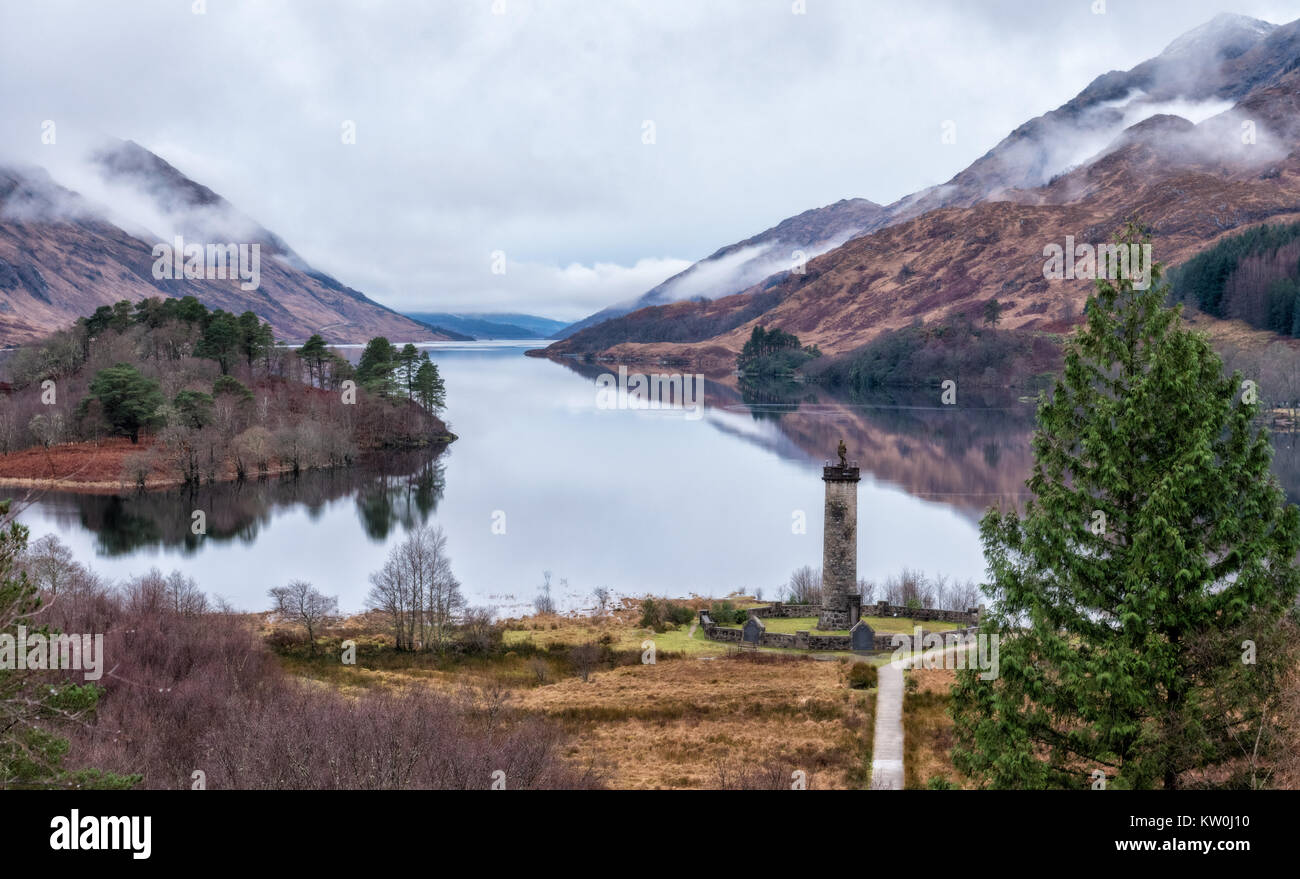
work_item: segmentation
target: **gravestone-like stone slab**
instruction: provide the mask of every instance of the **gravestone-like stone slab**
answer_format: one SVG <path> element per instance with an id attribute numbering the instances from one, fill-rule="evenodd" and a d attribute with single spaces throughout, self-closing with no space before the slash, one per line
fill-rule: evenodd
<path id="1" fill-rule="evenodd" d="M 759 618 L 751 616 L 747 619 L 742 628 L 742 641 L 756 645 L 760 643 L 762 637 L 765 631 L 765 626 Z"/>
<path id="2" fill-rule="evenodd" d="M 864 620 L 859 620 L 849 632 L 851 651 L 870 651 L 874 649 L 875 632 Z"/>

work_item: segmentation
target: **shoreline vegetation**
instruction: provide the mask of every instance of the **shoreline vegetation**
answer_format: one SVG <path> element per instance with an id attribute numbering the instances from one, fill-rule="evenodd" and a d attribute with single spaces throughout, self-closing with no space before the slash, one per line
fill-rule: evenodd
<path id="1" fill-rule="evenodd" d="M 1033 403 L 1040 391 L 1049 391 L 1062 369 L 1067 335 L 1036 330 L 998 328 L 1002 307 L 994 299 L 985 304 L 979 325 L 968 315 L 887 331 L 857 350 L 826 356 L 814 346 L 803 346 L 796 335 L 757 326 L 744 350 L 719 368 L 714 348 L 701 360 L 681 356 L 575 353 L 555 353 L 543 348 L 525 350 L 524 355 L 564 363 L 582 363 L 594 368 L 607 364 L 676 370 L 700 369 L 717 382 L 735 375 L 745 402 L 780 403 L 814 402 L 810 395 L 820 388 L 837 397 L 858 400 L 896 391 L 942 390 L 945 377 L 961 376 L 960 387 L 968 391 L 1004 391 L 1018 396 L 1020 402 Z M 1171 294 L 1168 305 L 1183 307 L 1186 325 L 1207 336 L 1228 370 L 1259 377 L 1260 417 L 1276 434 L 1300 433 L 1300 340 L 1287 339 L 1240 318 L 1223 317 L 1208 321 L 1189 296 L 1186 302 Z"/>
<path id="2" fill-rule="evenodd" d="M 945 380 L 961 375 L 963 387 L 1045 389 L 1062 366 L 1062 337 L 1056 334 L 997 329 L 1002 307 L 991 299 L 983 310 L 983 327 L 966 315 L 886 331 L 861 347 L 838 355 L 824 356 L 817 346 L 803 346 L 797 335 L 756 325 L 735 364 L 744 382 L 761 385 L 774 379 L 818 385 L 859 395 L 881 390 L 940 387 Z"/>
<path id="3" fill-rule="evenodd" d="M 359 456 L 380 451 L 443 447 L 457 438 L 440 416 L 445 404 L 445 387 L 435 364 L 411 343 L 399 348 L 381 336 L 369 341 L 355 365 L 315 335 L 297 349 L 274 342 L 271 329 L 250 311 L 238 316 L 208 309 L 192 297 L 119 302 L 12 354 L 4 364 L 5 385 L 0 386 L 0 487 L 107 493 L 228 482 L 351 466 Z"/>

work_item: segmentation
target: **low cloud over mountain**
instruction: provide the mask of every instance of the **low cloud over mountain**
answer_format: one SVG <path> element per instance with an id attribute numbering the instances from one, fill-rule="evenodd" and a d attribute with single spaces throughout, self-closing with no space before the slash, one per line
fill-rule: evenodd
<path id="1" fill-rule="evenodd" d="M 277 236 L 237 210 L 228 201 L 136 143 L 118 141 L 102 144 L 62 169 L 76 182 L 77 190 L 63 186 L 42 168 L 0 165 L 0 345 L 29 341 L 114 301 L 192 294 L 210 307 L 239 313 L 249 309 L 271 323 L 278 337 L 297 341 L 317 332 L 332 342 L 360 342 L 380 333 L 401 340 L 444 339 L 453 337 L 399 315 L 309 265 Z M 238 278 L 155 277 L 155 245 L 173 246 L 178 235 L 186 244 L 259 246 L 259 274 L 255 290 Z"/>

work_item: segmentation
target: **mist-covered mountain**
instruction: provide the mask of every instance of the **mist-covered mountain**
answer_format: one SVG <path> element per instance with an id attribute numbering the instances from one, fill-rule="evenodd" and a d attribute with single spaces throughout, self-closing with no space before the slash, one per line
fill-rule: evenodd
<path id="1" fill-rule="evenodd" d="M 1168 114 L 1199 122 L 1229 108 L 1259 83 L 1276 76 L 1290 59 L 1274 53 L 1258 53 L 1243 61 L 1243 56 L 1265 42 L 1278 26 L 1245 16 L 1224 13 L 1173 41 L 1161 54 L 1127 71 L 1112 71 L 1098 77 L 1078 95 L 1060 107 L 1024 123 L 985 154 L 946 183 L 904 198 L 888 208 L 891 223 L 940 207 L 969 206 L 985 200 L 1001 200 L 1009 190 L 1045 186 L 1052 178 L 1092 161 L 1126 129 L 1152 116 Z"/>
<path id="2" fill-rule="evenodd" d="M 28 342 L 117 300 L 193 295 L 209 307 L 239 313 L 249 309 L 271 324 L 278 338 L 294 342 L 319 332 L 328 342 L 363 342 L 379 334 L 397 341 L 450 339 L 454 336 L 411 320 L 309 265 L 280 238 L 249 218 L 220 196 L 132 141 L 113 141 L 90 156 L 83 173 L 112 201 L 95 201 L 62 185 L 40 167 L 0 167 L 0 345 Z M 212 244 L 240 243 L 260 245 L 259 283 L 255 289 L 242 289 L 240 278 L 154 278 L 154 245 L 173 242 L 177 234 L 187 243 Z"/>
<path id="3" fill-rule="evenodd" d="M 430 312 L 407 312 L 407 316 L 415 320 L 478 339 L 545 339 L 554 338 L 556 333 L 568 326 L 567 322 L 534 315 L 515 313 L 460 313 Z"/>
<path id="4" fill-rule="evenodd" d="M 557 353 L 598 353 L 622 359 L 675 357 L 729 362 L 755 325 L 778 326 L 831 353 L 853 349 L 888 329 L 958 314 L 975 314 L 992 297 L 1001 301 L 1005 326 L 1068 329 L 1092 285 L 1088 280 L 1048 282 L 1043 275 L 1044 245 L 1074 240 L 1103 244 L 1123 222 L 1137 217 L 1150 226 L 1162 263 L 1178 263 L 1230 230 L 1300 212 L 1300 171 L 1295 150 L 1300 139 L 1300 21 L 1279 27 L 1242 16 L 1223 15 L 1175 40 L 1158 56 L 1128 71 L 1103 74 L 1067 104 L 1024 124 L 946 184 L 907 197 L 882 209 L 875 227 L 810 261 L 804 274 L 781 273 L 754 284 L 738 295 L 650 307 L 588 327 L 548 349 Z"/>
<path id="5" fill-rule="evenodd" d="M 635 300 L 610 306 L 557 332 L 554 337 L 564 339 L 585 328 L 645 307 L 700 297 L 714 298 L 740 292 L 767 277 L 788 271 L 804 261 L 827 251 L 856 235 L 879 226 L 885 217 L 885 211 L 880 205 L 865 199 L 853 198 L 805 211 L 747 239 L 724 247 L 669 278 Z"/>

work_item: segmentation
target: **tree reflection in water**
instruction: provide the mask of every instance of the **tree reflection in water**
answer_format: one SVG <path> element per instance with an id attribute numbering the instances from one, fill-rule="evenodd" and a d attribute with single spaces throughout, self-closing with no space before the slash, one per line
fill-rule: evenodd
<path id="1" fill-rule="evenodd" d="M 319 518 L 330 503 L 353 495 L 361 524 L 370 539 L 383 542 L 397 525 L 407 528 L 426 522 L 435 511 L 445 488 L 444 467 L 436 450 L 370 455 L 350 468 L 211 485 L 115 495 L 58 493 L 56 519 L 75 518 L 96 536 L 98 553 L 108 556 L 124 556 L 146 547 L 180 548 L 185 554 L 194 553 L 203 541 L 255 543 L 260 532 L 278 513 L 302 506 L 313 520 Z M 193 514 L 198 509 L 204 512 L 206 532 L 200 536 L 192 532 Z"/>

